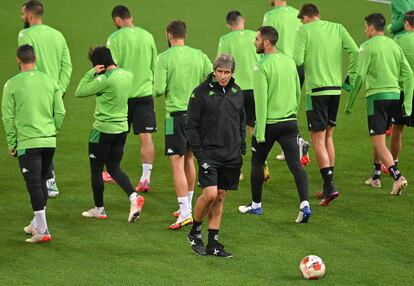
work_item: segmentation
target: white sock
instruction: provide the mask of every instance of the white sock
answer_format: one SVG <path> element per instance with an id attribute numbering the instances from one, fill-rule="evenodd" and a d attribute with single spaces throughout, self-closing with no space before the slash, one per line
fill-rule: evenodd
<path id="1" fill-rule="evenodd" d="M 100 212 L 102 212 L 104 209 L 104 207 L 96 207 L 96 210 Z"/>
<path id="2" fill-rule="evenodd" d="M 301 202 L 300 205 L 300 209 L 304 208 L 306 206 L 310 207 L 308 206 L 310 206 L 308 201 L 306 200 L 305 200 Z"/>
<path id="3" fill-rule="evenodd" d="M 179 204 L 180 212 L 180 216 L 183 217 L 188 217 L 190 215 L 190 211 L 189 206 L 188 196 L 184 197 L 177 197 L 177 200 Z"/>
<path id="4" fill-rule="evenodd" d="M 140 179 L 141 182 L 145 180 L 151 181 L 150 180 L 151 173 L 152 171 L 152 166 L 154 165 L 150 164 L 142 164 L 142 175 Z"/>
<path id="5" fill-rule="evenodd" d="M 191 212 L 192 208 L 192 200 L 194 193 L 194 191 L 189 191 L 188 194 L 188 199 L 189 209 Z"/>
<path id="6" fill-rule="evenodd" d="M 135 201 L 137 199 L 138 195 L 136 192 L 133 192 L 129 197 L 130 201 Z"/>
<path id="7" fill-rule="evenodd" d="M 35 211 L 34 213 L 37 223 L 38 229 L 40 234 L 44 234 L 47 230 L 48 229 L 47 225 L 46 218 L 45 210 L 41 210 L 39 211 Z"/>
<path id="8" fill-rule="evenodd" d="M 252 201 L 252 205 L 251 205 L 253 209 L 261 208 L 261 201 L 260 203 L 256 203 Z"/>
<path id="9" fill-rule="evenodd" d="M 30 224 L 32 227 L 37 228 L 37 225 L 36 216 L 34 216 Z"/>

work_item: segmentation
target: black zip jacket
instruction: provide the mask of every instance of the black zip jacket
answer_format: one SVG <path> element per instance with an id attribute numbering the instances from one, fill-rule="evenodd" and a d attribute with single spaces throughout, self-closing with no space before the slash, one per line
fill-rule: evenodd
<path id="1" fill-rule="evenodd" d="M 242 157 L 246 152 L 246 145 L 245 141 L 246 127 L 243 95 L 240 88 L 232 78 L 226 87 L 222 87 L 215 79 L 212 72 L 206 80 L 202 83 L 194 90 L 189 102 L 186 125 L 186 136 L 192 151 L 200 163 L 208 159 L 220 162 L 224 162 L 241 161 Z"/>

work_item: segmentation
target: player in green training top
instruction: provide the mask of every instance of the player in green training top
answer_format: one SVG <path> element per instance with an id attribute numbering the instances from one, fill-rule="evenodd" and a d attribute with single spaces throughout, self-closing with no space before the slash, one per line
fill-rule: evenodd
<path id="1" fill-rule="evenodd" d="M 89 137 L 89 153 L 91 178 L 95 208 L 90 209 L 82 213 L 82 216 L 90 218 L 106 219 L 107 217 L 104 207 L 104 185 L 102 172 L 105 165 L 111 177 L 115 180 L 128 196 L 130 200 L 130 210 L 128 222 L 134 222 L 139 218 L 144 202 L 144 198 L 136 193 L 127 175 L 120 169 L 120 165 L 123 155 L 124 146 L 126 141 L 128 128 L 127 113 L 127 102 L 133 79 L 133 74 L 116 66 L 112 57 L 109 49 L 105 47 L 98 47 L 90 51 L 89 56 L 94 68 L 88 71 L 81 80 L 75 94 L 78 97 L 96 96 L 95 122 Z"/>
<path id="2" fill-rule="evenodd" d="M 179 210 L 173 213 L 177 218 L 176 222 L 169 226 L 170 229 L 179 229 L 188 224 L 192 223 L 192 201 L 196 177 L 194 162 L 194 157 L 188 146 L 188 141 L 185 134 L 185 124 L 187 116 L 187 110 L 189 99 L 194 88 L 200 84 L 212 70 L 212 64 L 208 57 L 201 50 L 194 49 L 185 45 L 186 31 L 186 26 L 185 22 L 179 20 L 169 23 L 166 30 L 168 43 L 170 48 L 158 56 L 155 72 L 154 88 L 156 96 L 160 96 L 165 95 L 166 116 L 165 125 L 165 155 L 169 156 L 173 177 L 174 186 L 179 206 Z"/>
<path id="3" fill-rule="evenodd" d="M 404 25 L 404 14 L 410 10 L 414 9 L 414 0 L 391 0 L 392 22 L 388 27 L 390 32 L 396 36 L 405 32 Z"/>
<path id="4" fill-rule="evenodd" d="M 48 230 L 46 218 L 46 204 L 48 195 L 46 181 L 56 146 L 56 135 L 62 124 L 65 113 L 62 97 L 62 91 L 54 80 L 49 76 L 35 69 L 35 55 L 33 47 L 24 44 L 17 49 L 17 59 L 21 72 L 7 81 L 4 87 L 2 101 L 2 116 L 10 155 L 18 157 L 21 171 L 26 183 L 34 213 L 34 217 L 30 225 L 26 226 L 23 230 L 28 234 L 32 234 L 31 238 L 25 242 L 34 243 L 49 241 L 51 236 Z"/>
<path id="5" fill-rule="evenodd" d="M 304 4 L 298 16 L 305 25 L 301 26 L 297 31 L 293 58 L 298 66 L 304 64 L 306 87 L 306 112 L 312 144 L 324 183 L 323 192 L 319 192 L 317 196 L 321 199 L 320 206 L 326 206 L 339 195 L 334 186 L 333 181 L 335 157 L 335 151 L 333 139 L 333 130 L 336 125 L 336 119 L 343 78 L 342 72 L 343 68 L 343 53 L 344 49 L 349 55 L 349 63 L 348 76 L 352 84 L 356 74 L 359 51 L 357 45 L 343 26 L 339 24 L 321 20 L 318 8 L 312 4 Z"/>
<path id="6" fill-rule="evenodd" d="M 44 24 L 42 20 L 43 10 L 43 6 L 38 0 L 31 0 L 22 5 L 22 19 L 24 23 L 24 29 L 19 32 L 18 39 L 18 45 L 30 44 L 34 49 L 36 56 L 36 68 L 40 71 L 45 73 L 50 76 L 58 83 L 63 95 L 66 91 L 69 84 L 72 71 L 72 65 L 69 50 L 65 38 L 59 31 Z M 52 162 L 48 177 L 47 184 L 49 197 L 57 197 L 59 194 L 55 178 L 53 163 Z"/>
<path id="7" fill-rule="evenodd" d="M 297 16 L 299 12 L 298 10 L 288 5 L 288 1 L 284 0 L 270 0 L 270 5 L 274 7 L 274 8 L 265 14 L 263 20 L 263 26 L 272 26 L 277 30 L 280 37 L 276 45 L 277 50 L 282 52 L 292 58 L 297 29 L 303 25 Z M 297 68 L 301 86 L 304 84 L 304 71 L 303 64 Z M 303 154 L 304 149 L 308 150 L 309 143 L 299 137 L 301 143 L 300 145 L 301 153 Z M 309 158 L 307 154 L 305 159 L 301 154 L 301 161 L 304 165 L 309 164 Z M 285 157 L 282 150 L 282 153 L 276 156 L 276 159 L 284 161 Z"/>
<path id="8" fill-rule="evenodd" d="M 414 70 L 414 11 L 410 11 L 405 14 L 404 21 L 404 25 L 406 33 L 401 33 L 395 37 L 396 43 L 402 48 L 403 52 L 409 63 L 412 70 Z M 392 119 L 392 130 L 390 144 L 390 150 L 392 154 L 395 165 L 398 165 L 398 157 L 401 149 L 402 143 L 402 137 L 404 129 L 404 125 L 413 126 L 413 115 L 410 117 L 403 116 L 401 112 Z M 378 166 L 377 167 L 378 171 L 374 169 L 378 177 L 383 171 L 385 174 L 389 174 L 389 172 L 383 163 L 380 170 Z M 401 92 L 400 104 L 404 101 L 404 94 L 405 93 Z"/>
<path id="9" fill-rule="evenodd" d="M 255 66 L 254 75 L 254 82 L 255 104 L 257 120 L 252 141 L 251 179 L 252 197 L 252 204 L 238 207 L 240 212 L 248 214 L 262 215 L 262 189 L 264 180 L 261 168 L 276 140 L 280 144 L 284 152 L 289 169 L 293 176 L 295 181 L 300 200 L 300 210 L 296 222 L 305 223 L 309 220 L 311 213 L 308 198 L 308 185 L 306 172 L 300 164 L 298 140 L 299 134 L 296 115 L 301 94 L 300 83 L 295 64 L 292 58 L 278 51 L 275 46 L 278 40 L 278 33 L 272 26 L 263 26 L 258 29 L 255 43 L 257 52 L 266 56 Z"/>
<path id="10" fill-rule="evenodd" d="M 237 65 L 234 75 L 235 81 L 242 89 L 244 100 L 244 105 L 246 116 L 246 122 L 250 136 L 252 135 L 256 119 L 254 102 L 253 85 L 253 69 L 260 58 L 256 52 L 253 44 L 256 36 L 256 32 L 245 29 L 245 20 L 239 11 L 231 11 L 227 14 L 226 19 L 227 26 L 231 31 L 231 32 L 221 37 L 219 43 L 217 55 L 226 54 L 232 55 Z M 270 173 L 267 163 L 264 164 L 264 174 L 266 183 L 270 180 Z M 241 172 L 240 177 L 241 181 L 244 177 Z"/>
<path id="11" fill-rule="evenodd" d="M 150 185 L 150 179 L 154 157 L 154 145 L 152 139 L 152 133 L 156 131 L 156 121 L 153 97 L 153 81 L 157 52 L 153 36 L 145 30 L 134 25 L 132 16 L 127 7 L 120 5 L 113 8 L 112 13 L 112 18 L 118 30 L 108 37 L 107 45 L 111 52 L 115 62 L 118 66 L 131 72 L 134 76 L 133 84 L 128 102 L 128 124 L 132 127 L 134 134 L 138 134 L 141 141 L 141 148 L 142 174 L 136 189 L 139 192 L 145 192 L 149 191 Z M 104 173 L 105 178 L 111 180 L 110 176 Z"/>
<path id="12" fill-rule="evenodd" d="M 403 83 L 404 99 L 403 107 L 405 115 L 410 116 L 412 109 L 412 102 L 414 86 L 414 76 L 408 62 L 399 46 L 391 39 L 384 35 L 385 19 L 382 14 L 376 13 L 365 17 L 365 31 L 369 39 L 359 47 L 361 52 L 358 67 L 358 71 L 353 90 L 348 99 L 345 113 L 350 114 L 357 95 L 364 81 L 366 80 L 366 92 L 368 123 L 368 127 L 372 142 L 374 158 L 374 164 L 381 166 L 382 161 L 395 179 L 391 193 L 393 195 L 399 195 L 403 188 L 407 187 L 407 181 L 401 174 L 397 167 L 394 163 L 392 155 L 386 145 L 386 131 L 389 123 L 394 116 L 400 112 L 401 106 L 399 102 L 400 98 L 400 88 L 399 83 Z M 378 175 L 374 173 L 373 177 L 369 179 L 366 183 L 378 187 L 382 186 Z"/>

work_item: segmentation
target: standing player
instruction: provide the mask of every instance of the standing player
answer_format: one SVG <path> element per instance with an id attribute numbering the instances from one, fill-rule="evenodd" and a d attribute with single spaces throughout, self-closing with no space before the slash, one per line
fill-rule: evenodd
<path id="1" fill-rule="evenodd" d="M 36 56 L 36 68 L 40 71 L 45 73 L 53 78 L 58 84 L 63 96 L 66 91 L 69 84 L 72 71 L 71 59 L 68 47 L 65 38 L 60 32 L 55 29 L 43 24 L 42 17 L 44 9 L 42 3 L 36 0 L 31 0 L 22 5 L 22 19 L 24 23 L 24 29 L 19 32 L 18 39 L 18 45 L 30 44 L 34 49 Z M 47 179 L 48 197 L 56 197 L 60 194 L 56 183 L 53 161 Z"/>
<path id="2" fill-rule="evenodd" d="M 399 113 L 401 106 L 399 103 L 400 97 L 400 91 L 399 82 L 403 82 L 404 98 L 404 112 L 408 117 L 411 113 L 414 84 L 413 73 L 400 47 L 391 39 L 384 36 L 385 19 L 382 14 L 377 13 L 366 16 L 365 31 L 369 40 L 362 44 L 360 49 L 361 53 L 354 88 L 348 99 L 346 109 L 346 113 L 350 115 L 356 96 L 366 78 L 368 127 L 371 138 L 374 151 L 374 163 L 380 165 L 382 161 L 395 179 L 391 193 L 393 195 L 400 195 L 402 189 L 407 186 L 407 180 L 401 174 L 394 162 L 391 153 L 386 145 L 386 132 L 388 124 L 392 117 Z M 372 177 L 371 182 L 373 186 L 380 187 L 380 181 L 379 177 Z"/>
<path id="3" fill-rule="evenodd" d="M 396 36 L 401 34 L 405 32 L 404 25 L 404 19 L 405 13 L 409 11 L 410 10 L 414 9 L 414 0 L 391 0 L 392 21 L 388 28 L 390 32 Z"/>
<path id="4" fill-rule="evenodd" d="M 414 69 L 414 56 L 413 52 L 414 46 L 414 39 L 413 35 L 414 27 L 414 11 L 410 11 L 405 14 L 404 21 L 404 25 L 406 33 L 401 33 L 395 37 L 395 40 L 400 47 L 402 48 L 403 52 L 409 63 L 411 68 Z M 398 165 L 399 160 L 398 159 L 402 144 L 402 138 L 404 129 L 404 125 L 412 125 L 412 120 L 408 117 L 403 117 L 402 114 L 398 114 L 392 121 L 392 128 L 390 149 L 395 165 Z M 378 166 L 374 166 L 374 172 L 373 176 L 377 175 L 376 178 L 379 178 L 381 171 L 389 175 L 389 172 L 383 163 L 380 170 Z M 402 104 L 404 100 L 404 93 L 402 92 L 400 103 Z M 371 185 L 371 180 L 369 179 L 365 182 L 370 185 L 376 186 L 375 183 Z"/>
<path id="5" fill-rule="evenodd" d="M 256 33 L 253 31 L 245 29 L 245 20 L 239 11 L 230 11 L 226 17 L 227 26 L 231 31 L 231 32 L 221 37 L 219 43 L 217 55 L 226 54 L 232 55 L 237 65 L 237 69 L 233 75 L 236 82 L 242 90 L 244 101 L 244 105 L 246 116 L 246 122 L 250 136 L 252 135 L 256 119 L 254 103 L 253 84 L 253 69 L 260 57 L 256 54 L 254 45 L 253 45 Z M 270 181 L 270 174 L 267 163 L 265 161 L 264 170 L 265 182 Z M 243 174 L 241 173 L 239 178 L 243 179 Z"/>
<path id="6" fill-rule="evenodd" d="M 336 125 L 336 119 L 342 85 L 343 49 L 349 54 L 349 71 L 350 83 L 354 82 L 357 66 L 357 62 L 359 51 L 354 41 L 344 27 L 339 24 L 321 20 L 318 8 L 312 4 L 304 4 L 298 16 L 305 25 L 300 27 L 296 35 L 294 54 L 294 59 L 297 66 L 304 65 L 306 84 L 306 114 L 313 147 L 323 180 L 323 192 L 317 193 L 321 206 L 326 206 L 339 195 L 334 186 L 333 181 L 335 157 L 335 152 L 333 138 L 333 129 Z"/>
<path id="7" fill-rule="evenodd" d="M 153 36 L 145 30 L 134 25 L 132 16 L 127 7 L 120 5 L 113 8 L 112 13 L 112 18 L 118 30 L 108 37 L 107 43 L 116 64 L 120 67 L 131 72 L 134 77 L 133 84 L 128 102 L 128 124 L 132 127 L 134 134 L 139 134 L 141 145 L 142 174 L 136 189 L 139 192 L 148 192 L 150 188 L 150 178 L 152 170 L 154 158 L 154 145 L 152 139 L 152 133 L 156 131 L 156 121 L 153 97 L 153 81 L 157 52 Z M 107 180 L 111 180 L 111 177 L 105 172 L 102 177 Z"/>
<path id="8" fill-rule="evenodd" d="M 218 242 L 219 233 L 226 190 L 237 190 L 242 163 L 242 155 L 246 152 L 245 135 L 245 114 L 243 106 L 243 95 L 239 87 L 232 77 L 235 67 L 235 62 L 232 56 L 223 54 L 216 58 L 213 65 L 214 72 L 209 75 L 208 79 L 195 89 L 190 99 L 186 129 L 186 132 L 190 147 L 197 159 L 199 167 L 199 182 L 203 189 L 202 194 L 197 200 L 193 213 L 193 225 L 188 237 L 194 252 L 199 255 L 212 255 L 229 258 L 234 256 L 224 250 L 224 246 Z M 201 226 L 206 215 L 208 218 L 208 244 L 206 250 L 202 239 Z"/>
<path id="9" fill-rule="evenodd" d="M 17 60 L 21 73 L 8 80 L 4 87 L 2 102 L 2 117 L 5 129 L 8 146 L 9 154 L 18 157 L 21 170 L 29 193 L 34 214 L 31 224 L 24 228 L 25 232 L 33 236 L 25 242 L 34 243 L 43 242 L 51 240 L 51 236 L 48 230 L 46 215 L 47 192 L 46 181 L 56 146 L 56 135 L 63 122 L 65 111 L 62 99 L 62 90 L 51 77 L 35 69 L 35 55 L 33 47 L 24 44 L 17 49 Z"/>
<path id="10" fill-rule="evenodd" d="M 193 89 L 201 83 L 212 70 L 212 65 L 207 56 L 199 50 L 189 47 L 185 45 L 186 31 L 186 26 L 185 22 L 177 20 L 168 24 L 167 29 L 167 38 L 170 48 L 158 56 L 156 65 L 154 87 L 156 96 L 165 95 L 166 117 L 165 125 L 166 129 L 165 136 L 165 155 L 169 156 L 173 177 L 174 186 L 180 210 L 174 213 L 178 217 L 175 223 L 169 226 L 170 229 L 178 229 L 193 222 L 191 213 L 195 182 L 196 178 L 193 153 L 189 150 L 185 130 L 185 123 L 187 116 L 187 112 L 188 102 Z"/>
<path id="11" fill-rule="evenodd" d="M 139 218 L 144 201 L 143 197 L 137 195 L 128 177 L 120 168 L 128 128 L 127 113 L 128 109 L 127 104 L 129 92 L 131 88 L 133 79 L 133 74 L 116 66 L 112 58 L 110 50 L 105 47 L 98 47 L 90 51 L 89 57 L 94 68 L 88 71 L 81 80 L 75 94 L 78 97 L 96 96 L 96 100 L 95 121 L 89 137 L 89 153 L 91 174 L 91 178 L 95 207 L 82 213 L 83 217 L 106 219 L 107 217 L 104 207 L 104 202 L 103 198 L 104 186 L 102 175 L 103 168 L 106 166 L 108 172 L 130 198 L 130 211 L 128 219 L 129 222 L 134 222 Z"/>
<path id="12" fill-rule="evenodd" d="M 308 199 L 308 185 L 306 173 L 300 164 L 299 155 L 299 132 L 296 116 L 301 95 L 300 82 L 294 61 L 288 56 L 277 51 L 275 46 L 278 40 L 278 33 L 273 27 L 265 26 L 258 29 L 255 43 L 257 53 L 266 55 L 255 67 L 254 80 L 255 103 L 257 118 L 254 135 L 252 141 L 251 187 L 252 191 L 252 205 L 239 206 L 239 211 L 243 213 L 261 215 L 262 211 L 261 203 L 262 199 L 263 176 L 260 168 L 265 160 L 276 140 L 281 146 L 286 158 L 287 164 L 294 178 L 300 199 L 300 211 L 296 223 L 306 223 L 309 219 L 311 214 Z"/>

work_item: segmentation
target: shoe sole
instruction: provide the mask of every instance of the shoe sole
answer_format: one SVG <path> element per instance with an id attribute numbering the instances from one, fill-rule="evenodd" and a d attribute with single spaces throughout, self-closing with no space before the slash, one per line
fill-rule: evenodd
<path id="1" fill-rule="evenodd" d="M 187 225 L 191 225 L 193 224 L 193 220 L 192 219 L 188 219 L 178 224 L 173 224 L 168 227 L 169 229 L 174 230 L 178 230 Z"/>
<path id="2" fill-rule="evenodd" d="M 133 214 L 132 217 L 129 222 L 132 223 L 138 220 L 139 219 L 142 212 L 142 208 L 145 202 L 145 201 L 144 197 L 140 196 L 137 199 L 137 201 L 138 211 Z"/>
<path id="3" fill-rule="evenodd" d="M 408 184 L 406 180 L 405 182 L 402 183 L 399 188 L 396 192 L 393 191 L 392 190 L 390 194 L 396 196 L 398 196 L 402 194 L 403 189 L 405 189 L 406 188 Z"/>
<path id="4" fill-rule="evenodd" d="M 52 238 L 49 234 L 49 236 L 44 236 L 39 240 L 35 241 L 31 241 L 31 239 L 26 239 L 25 242 L 30 243 L 42 243 L 47 242 L 52 240 Z"/>

